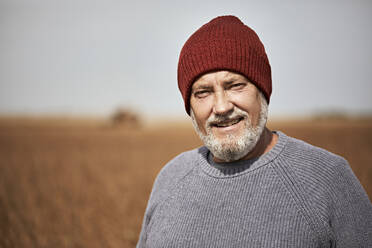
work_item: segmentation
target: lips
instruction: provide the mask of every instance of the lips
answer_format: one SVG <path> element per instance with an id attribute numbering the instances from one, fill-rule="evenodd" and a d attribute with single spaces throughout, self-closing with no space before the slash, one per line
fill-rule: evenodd
<path id="1" fill-rule="evenodd" d="M 234 125 L 238 123 L 242 120 L 243 120 L 243 117 L 238 117 L 240 118 L 237 118 L 226 120 L 219 122 L 215 122 L 211 123 L 212 128 L 213 127 L 217 127 L 219 128 L 228 127 Z"/>

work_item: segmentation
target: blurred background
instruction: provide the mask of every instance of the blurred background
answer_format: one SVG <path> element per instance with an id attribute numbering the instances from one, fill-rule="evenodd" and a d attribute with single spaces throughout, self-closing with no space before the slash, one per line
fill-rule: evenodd
<path id="1" fill-rule="evenodd" d="M 343 156 L 347 159 L 370 197 L 372 196 L 372 160 L 369 155 L 372 148 L 372 69 L 372 28 L 372 2 L 368 0 L 297 1 L 293 0 L 274 1 L 218 1 L 192 1 L 42 0 L 0 0 L 0 247 L 135 247 L 146 205 L 155 175 L 166 162 L 181 152 L 201 145 L 184 110 L 182 98 L 177 86 L 177 65 L 179 53 L 186 39 L 202 25 L 218 15 L 237 15 L 244 23 L 254 29 L 264 44 L 272 67 L 273 92 L 269 108 L 269 126 Z"/>

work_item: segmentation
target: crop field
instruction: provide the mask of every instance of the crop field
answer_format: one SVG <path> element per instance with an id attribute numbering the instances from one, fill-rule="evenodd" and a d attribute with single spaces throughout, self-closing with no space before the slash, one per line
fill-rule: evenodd
<path id="1" fill-rule="evenodd" d="M 158 172 L 165 163 L 181 152 L 202 145 L 189 123 L 171 122 L 148 124 L 138 128 L 130 125 L 114 126 L 102 120 L 91 120 L 12 118 L 0 118 L 0 247 L 57 247 L 135 247 L 141 226 L 143 215 L 153 182 Z M 288 134 L 346 157 L 371 199 L 372 195 L 372 119 L 349 119 L 315 120 L 306 120 L 270 122 L 269 127 L 274 130 L 280 130 Z"/>

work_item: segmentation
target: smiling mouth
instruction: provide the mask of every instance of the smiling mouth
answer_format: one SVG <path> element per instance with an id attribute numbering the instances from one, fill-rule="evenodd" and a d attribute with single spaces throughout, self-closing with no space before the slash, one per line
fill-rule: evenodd
<path id="1" fill-rule="evenodd" d="M 212 123 L 211 126 L 214 127 L 220 128 L 227 127 L 234 125 L 238 123 L 245 118 L 241 117 L 239 117 L 239 118 L 228 120 L 225 121 Z"/>

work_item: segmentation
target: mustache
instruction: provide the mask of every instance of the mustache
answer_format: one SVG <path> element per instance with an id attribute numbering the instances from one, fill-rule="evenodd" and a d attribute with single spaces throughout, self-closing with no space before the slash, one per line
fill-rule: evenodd
<path id="1" fill-rule="evenodd" d="M 209 127 L 217 124 L 234 120 L 239 119 L 249 118 L 249 117 L 248 113 L 242 110 L 235 107 L 233 111 L 227 114 L 223 115 L 216 115 L 214 114 L 210 116 L 206 122 L 206 126 Z"/>

